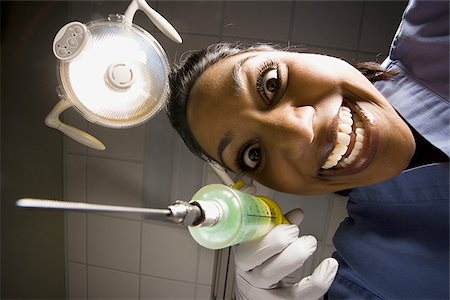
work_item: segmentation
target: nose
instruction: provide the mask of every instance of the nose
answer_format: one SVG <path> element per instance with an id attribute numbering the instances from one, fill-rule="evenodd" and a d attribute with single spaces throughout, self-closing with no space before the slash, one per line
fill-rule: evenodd
<path id="1" fill-rule="evenodd" d="M 288 155 L 291 157 L 296 157 L 302 154 L 305 149 L 313 142 L 315 137 L 313 127 L 314 123 L 315 109 L 311 106 L 284 106 L 270 111 L 266 117 L 265 123 L 267 127 L 263 129 L 265 137 L 265 141 L 271 149 L 277 149 L 283 152 L 284 155 Z"/>

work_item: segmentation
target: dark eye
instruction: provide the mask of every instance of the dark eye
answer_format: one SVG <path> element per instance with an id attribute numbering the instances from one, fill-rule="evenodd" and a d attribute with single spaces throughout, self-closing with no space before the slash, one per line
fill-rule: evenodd
<path id="1" fill-rule="evenodd" d="M 244 146 L 242 150 L 240 152 L 238 159 L 238 165 L 241 170 L 241 171 L 246 172 L 250 170 L 255 170 L 258 166 L 261 160 L 261 153 L 259 143 L 254 143 L 246 147 Z"/>
<path id="2" fill-rule="evenodd" d="M 268 68 L 262 71 L 257 81 L 257 87 L 258 91 L 264 99 L 266 99 L 270 104 L 280 87 L 280 81 L 277 68 L 273 68 Z"/>
<path id="3" fill-rule="evenodd" d="M 278 77 L 277 70 L 273 69 L 271 70 L 270 70 L 265 74 L 263 78 L 264 92 L 267 94 L 273 94 L 278 90 L 279 86 L 279 82 Z"/>

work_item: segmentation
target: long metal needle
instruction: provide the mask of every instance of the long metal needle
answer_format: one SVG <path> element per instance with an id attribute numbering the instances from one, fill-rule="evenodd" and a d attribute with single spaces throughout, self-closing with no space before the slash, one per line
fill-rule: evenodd
<path id="1" fill-rule="evenodd" d="M 167 216 L 171 214 L 171 209 L 162 209 L 142 208 L 136 207 L 118 206 L 108 205 L 94 204 L 79 202 L 71 202 L 43 199 L 28 198 L 24 198 L 16 201 L 16 205 L 21 207 L 38 208 L 46 208 L 57 209 L 70 210 L 93 211 L 118 212 L 128 212 L 141 213 L 153 215 L 163 215 Z"/>

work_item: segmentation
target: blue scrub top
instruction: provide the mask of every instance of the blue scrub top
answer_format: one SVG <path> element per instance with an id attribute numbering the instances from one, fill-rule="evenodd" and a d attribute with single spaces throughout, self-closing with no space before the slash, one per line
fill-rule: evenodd
<path id="1" fill-rule="evenodd" d="M 340 264 L 338 274 L 329 292 L 328 299 L 449 299 L 449 163 L 423 166 L 406 171 L 392 180 L 368 187 L 354 190 L 350 193 L 347 207 L 349 216 L 340 226 L 333 240 L 337 251 L 334 255 Z"/>
<path id="2" fill-rule="evenodd" d="M 339 262 L 338 274 L 325 298 L 332 299 L 449 299 L 449 163 L 440 163 L 422 166 L 407 170 L 393 179 L 371 186 L 354 189 L 350 192 L 347 209 L 348 217 L 342 222 L 335 235 L 333 241 L 337 251 L 334 256 Z M 411 1 L 405 11 L 402 22 L 392 44 L 389 57 L 384 64 L 388 69 L 395 68 L 401 72 L 394 80 L 378 82 L 375 85 L 410 125 L 427 140 L 450 157 L 449 60 L 449 1 Z"/>

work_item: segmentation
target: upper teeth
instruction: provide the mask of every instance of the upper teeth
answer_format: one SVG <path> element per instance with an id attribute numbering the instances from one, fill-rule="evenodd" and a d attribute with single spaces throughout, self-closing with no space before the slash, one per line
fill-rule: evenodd
<path id="1" fill-rule="evenodd" d="M 351 110 L 345 106 L 341 106 L 339 114 L 339 120 L 338 131 L 336 140 L 336 144 L 334 148 L 324 164 L 322 166 L 323 169 L 329 169 L 338 166 L 343 168 L 351 164 L 359 154 L 363 146 L 364 134 L 364 127 L 360 117 L 356 114 L 352 115 Z M 351 140 L 352 126 L 353 124 L 354 133 L 356 137 L 354 146 L 351 152 L 346 158 L 342 159 L 347 150 Z"/>

